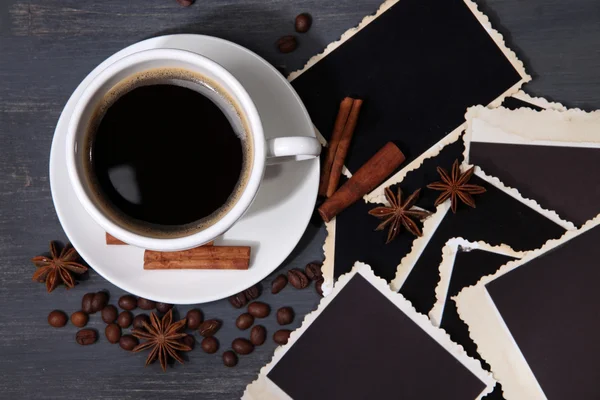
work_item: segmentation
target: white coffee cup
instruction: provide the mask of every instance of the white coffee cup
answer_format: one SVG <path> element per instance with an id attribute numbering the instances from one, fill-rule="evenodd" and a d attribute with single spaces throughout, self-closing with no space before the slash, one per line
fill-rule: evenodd
<path id="1" fill-rule="evenodd" d="M 249 208 L 255 198 L 261 183 L 266 165 L 277 161 L 278 157 L 299 160 L 316 157 L 320 154 L 321 146 L 314 137 L 283 137 L 265 140 L 262 123 L 254 103 L 244 87 L 224 67 L 201 55 L 183 50 L 169 49 L 151 49 L 129 55 L 115 62 L 102 71 L 85 89 L 76 106 L 69 123 L 66 141 L 66 162 L 70 180 L 78 199 L 93 219 L 108 233 L 129 244 L 147 249 L 162 251 L 172 251 L 183 250 L 199 246 L 208 242 L 223 234 L 235 224 Z M 85 175 L 84 157 L 81 153 L 86 147 L 83 142 L 86 138 L 90 120 L 99 103 L 114 86 L 135 74 L 157 68 L 182 68 L 201 75 L 216 83 L 236 104 L 247 124 L 247 140 L 252 140 L 253 156 L 245 187 L 232 207 L 218 220 L 206 228 L 181 237 L 169 238 L 146 236 L 129 229 L 102 210 L 97 203 Z"/>

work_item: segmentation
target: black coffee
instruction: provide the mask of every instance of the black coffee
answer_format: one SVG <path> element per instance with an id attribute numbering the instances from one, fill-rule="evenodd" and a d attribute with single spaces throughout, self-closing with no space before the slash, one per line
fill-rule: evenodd
<path id="1" fill-rule="evenodd" d="M 161 69 L 141 74 L 114 88 L 99 109 L 90 127 L 89 140 L 89 176 L 101 205 L 126 227 L 135 231 L 156 236 L 178 236 L 203 228 L 213 223 L 234 204 L 245 183 L 249 154 L 243 124 L 234 105 L 219 93 L 218 89 L 202 78 L 187 71 L 176 69 Z"/>

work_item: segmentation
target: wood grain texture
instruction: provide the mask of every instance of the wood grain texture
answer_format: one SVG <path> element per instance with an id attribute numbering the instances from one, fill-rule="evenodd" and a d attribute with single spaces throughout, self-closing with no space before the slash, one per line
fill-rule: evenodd
<path id="1" fill-rule="evenodd" d="M 310 57 L 378 7 L 380 0 L 198 0 L 192 7 L 182 8 L 173 0 L 105 0 L 101 1 L 65 0 L 1 0 L 0 5 L 0 305 L 0 392 L 3 399 L 161 399 L 231 399 L 240 397 L 246 385 L 257 376 L 259 369 L 270 360 L 275 346 L 271 340 L 248 356 L 243 356 L 235 369 L 224 368 L 220 356 L 235 337 L 248 335 L 235 329 L 234 321 L 240 311 L 221 301 L 199 306 L 207 316 L 223 319 L 224 326 L 218 334 L 222 351 L 209 356 L 198 349 L 189 354 L 189 365 L 171 367 L 164 375 L 157 364 L 143 369 L 144 354 L 128 354 L 116 346 L 110 346 L 102 335 L 98 344 L 83 348 L 73 341 L 76 329 L 71 325 L 61 329 L 50 328 L 46 322 L 47 313 L 56 308 L 70 313 L 79 309 L 81 296 L 88 291 L 108 289 L 114 300 L 124 293 L 92 272 L 89 279 L 68 292 L 60 288 L 48 295 L 42 285 L 30 281 L 34 268 L 28 259 L 47 250 L 48 240 L 65 238 L 53 208 L 48 179 L 49 152 L 55 124 L 66 101 L 79 82 L 100 62 L 123 47 L 146 38 L 168 33 L 203 33 L 228 39 L 248 47 L 289 72 L 302 66 Z M 600 72 L 600 3 L 596 0 L 487 0 L 478 3 L 525 63 L 535 80 L 524 88 L 530 93 L 586 109 L 599 108 Z M 303 315 L 315 308 L 318 301 L 313 289 L 301 291 L 289 287 L 274 297 L 268 289 L 262 299 L 274 308 L 286 305 L 293 306 L 297 315 L 293 327 L 299 326 Z M 323 229 L 311 225 L 296 250 L 280 268 L 302 267 L 308 262 L 322 258 Z M 281 35 L 293 33 L 293 17 L 302 11 L 313 14 L 313 29 L 299 36 L 299 50 L 285 56 L 276 52 L 274 43 Z M 89 324 L 103 332 L 104 326 L 99 315 L 93 315 Z M 274 317 L 263 321 L 270 334 L 277 328 Z M 189 307 L 178 307 L 183 316 Z"/>

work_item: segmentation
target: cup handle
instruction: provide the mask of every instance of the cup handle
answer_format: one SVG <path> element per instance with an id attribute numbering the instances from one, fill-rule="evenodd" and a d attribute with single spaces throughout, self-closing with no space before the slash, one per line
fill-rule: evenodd
<path id="1" fill-rule="evenodd" d="M 321 151 L 321 145 L 317 139 L 313 137 L 297 136 L 293 136 L 291 137 L 280 137 L 267 140 L 267 165 L 270 165 L 292 160 L 305 160 L 319 156 Z"/>

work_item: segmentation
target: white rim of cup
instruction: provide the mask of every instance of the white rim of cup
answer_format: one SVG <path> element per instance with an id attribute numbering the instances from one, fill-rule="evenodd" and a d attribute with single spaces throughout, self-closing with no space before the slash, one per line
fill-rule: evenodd
<path id="1" fill-rule="evenodd" d="M 258 191 L 265 168 L 266 148 L 262 124 L 256 107 L 250 96 L 238 80 L 228 71 L 218 63 L 202 55 L 184 50 L 174 49 L 148 49 L 130 55 L 118 60 L 100 72 L 84 90 L 76 105 L 68 125 L 66 140 L 66 161 L 69 179 L 78 199 L 86 211 L 106 232 L 131 245 L 158 251 L 176 251 L 188 249 L 202 245 L 225 233 L 240 219 L 252 203 Z M 79 178 L 76 157 L 81 157 L 75 148 L 78 128 L 82 122 L 81 118 L 93 96 L 107 80 L 120 71 L 133 65 L 152 61 L 157 59 L 171 59 L 201 66 L 210 70 L 230 87 L 234 93 L 229 93 L 243 110 L 249 126 L 249 134 L 252 139 L 253 159 L 250 174 L 245 188 L 237 201 L 227 213 L 211 226 L 190 235 L 176 238 L 153 238 L 134 233 L 111 221 L 94 203 L 85 190 Z"/>

